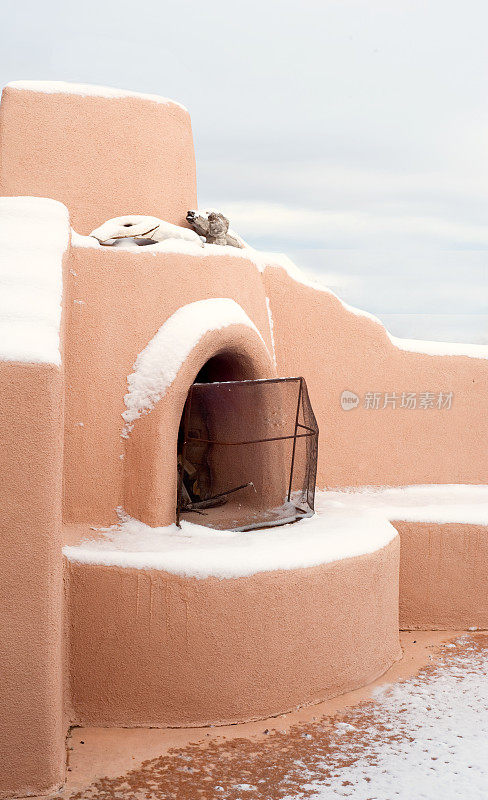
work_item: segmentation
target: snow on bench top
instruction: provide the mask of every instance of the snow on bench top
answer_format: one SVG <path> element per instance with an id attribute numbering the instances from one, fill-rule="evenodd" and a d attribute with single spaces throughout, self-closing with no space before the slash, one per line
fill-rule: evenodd
<path id="1" fill-rule="evenodd" d="M 143 93 L 117 88 L 98 85 L 64 82 L 66 81 L 51 81 L 24 80 L 8 82 L 7 87 L 19 90 L 24 90 L 49 94 L 59 94 L 57 93 L 79 95 L 85 97 L 101 97 L 110 99 L 131 98 L 136 98 L 161 104 L 178 106 L 188 113 L 186 108 L 181 104 L 168 98 L 154 94 Z"/>
<path id="2" fill-rule="evenodd" d="M 126 516 L 119 525 L 101 529 L 77 545 L 63 547 L 63 553 L 70 562 L 144 569 L 157 569 L 187 577 L 204 578 L 212 576 L 222 579 L 244 577 L 260 572 L 304 568 L 337 561 L 377 551 L 390 543 L 397 534 L 390 520 L 488 525 L 488 485 L 425 485 L 378 489 L 365 488 L 346 491 L 316 491 L 315 516 L 281 527 L 245 532 L 220 531 L 183 521 L 180 530 L 175 524 L 165 527 L 152 527 Z"/>
<path id="3" fill-rule="evenodd" d="M 317 512 L 313 517 L 280 527 L 248 532 L 221 531 L 184 521 L 179 529 L 175 524 L 165 527 L 150 527 L 132 518 L 126 518 L 120 525 L 99 531 L 93 539 L 86 540 L 75 546 L 64 546 L 63 553 L 70 562 L 132 568 L 161 570 L 182 576 L 203 579 L 211 576 L 222 579 L 245 577 L 261 572 L 302 568 L 333 562 L 377 551 L 390 543 L 397 533 L 384 514 L 373 511 L 366 512 L 344 509 L 332 511 L 326 506 L 322 509 L 322 493 L 318 492 L 316 506 Z"/>
<path id="4" fill-rule="evenodd" d="M 126 423 L 123 434 L 126 438 L 135 420 L 143 414 L 148 413 L 163 396 L 176 377 L 179 370 L 190 353 L 206 333 L 237 324 L 245 325 L 255 331 L 266 346 L 258 329 L 239 304 L 228 298 L 212 298 L 193 302 L 181 307 L 164 323 L 141 353 L 137 356 L 133 372 L 128 377 L 128 393 L 123 397 L 127 409 L 122 415 Z"/>
<path id="5" fill-rule="evenodd" d="M 340 491 L 326 491 L 321 494 L 322 508 L 334 511 L 341 509 L 353 511 L 380 511 L 390 520 L 441 523 L 463 523 L 477 525 L 488 525 L 488 486 L 472 484 L 434 484 L 432 485 L 416 485 L 401 487 L 347 489 Z"/>
<path id="6" fill-rule="evenodd" d="M 62 260 L 69 243 L 69 224 L 68 211 L 62 203 L 50 199 L 34 197 L 1 197 L 0 202 L 0 360 L 57 364 L 61 363 L 59 340 L 62 294 Z"/>

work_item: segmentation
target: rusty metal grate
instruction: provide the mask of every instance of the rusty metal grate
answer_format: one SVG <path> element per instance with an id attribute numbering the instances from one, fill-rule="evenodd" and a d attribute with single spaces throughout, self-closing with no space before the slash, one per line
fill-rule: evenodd
<path id="1" fill-rule="evenodd" d="M 318 444 L 318 426 L 310 403 L 305 379 L 299 377 L 192 384 L 189 391 L 183 414 L 178 443 L 178 470 L 177 523 L 186 519 L 215 528 L 237 530 L 250 530 L 289 523 L 313 514 Z"/>

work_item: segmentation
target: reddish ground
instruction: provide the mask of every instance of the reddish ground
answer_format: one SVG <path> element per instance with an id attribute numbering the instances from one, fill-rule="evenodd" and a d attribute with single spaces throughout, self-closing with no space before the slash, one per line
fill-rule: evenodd
<path id="1" fill-rule="evenodd" d="M 447 650 L 444 643 L 459 637 L 460 632 L 411 632 L 402 634 L 403 659 L 372 685 L 322 704 L 269 720 L 222 728 L 189 730 L 123 729 L 73 729 L 68 744 L 68 779 L 64 790 L 57 796 L 71 800 L 204 800 L 245 800 L 281 800 L 295 798 L 305 799 L 316 796 L 316 790 L 306 781 L 319 780 L 325 791 L 330 777 L 337 778 L 344 768 L 343 787 L 347 786 L 347 769 L 361 753 L 365 733 L 370 734 L 376 703 L 370 697 L 373 689 L 417 675 L 419 680 L 426 680 L 440 659 L 458 655 L 466 645 L 466 638 Z M 403 734 L 380 724 L 375 718 L 375 734 L 390 743 Z M 479 633 L 469 635 L 470 646 L 480 649 L 488 648 L 488 636 Z"/>

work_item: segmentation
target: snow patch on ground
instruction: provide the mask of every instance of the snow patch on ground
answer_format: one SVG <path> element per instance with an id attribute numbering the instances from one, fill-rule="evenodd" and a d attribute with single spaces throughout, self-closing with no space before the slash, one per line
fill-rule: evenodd
<path id="1" fill-rule="evenodd" d="M 303 787 L 313 791 L 306 795 L 321 800 L 336 798 L 353 798 L 357 800 L 434 800 L 441 798 L 445 800 L 484 800 L 487 796 L 488 766 L 488 650 L 478 648 L 465 636 L 466 647 L 458 653 L 446 648 L 446 655 L 440 665 L 411 679 L 376 691 L 374 702 L 348 715 L 352 730 L 348 736 L 332 737 L 330 751 L 322 757 L 329 774 L 324 780 L 307 780 Z"/>
<path id="2" fill-rule="evenodd" d="M 464 636 L 440 647 L 440 654 L 431 653 L 429 665 L 420 669 L 416 676 L 376 691 L 374 700 L 341 710 L 337 715 L 316 717 L 285 727 L 292 720 L 288 715 L 267 721 L 266 736 L 249 735 L 246 729 L 226 738 L 210 739 L 203 748 L 201 743 L 192 743 L 145 761 L 142 766 L 113 778 L 100 778 L 76 795 L 79 800 L 99 800 L 103 797 L 134 800 L 134 786 L 138 789 L 137 796 L 150 798 L 199 797 L 228 800 L 336 800 L 343 797 L 359 800 L 486 800 L 488 779 L 488 646 L 486 634 Z"/>
<path id="3" fill-rule="evenodd" d="M 371 487 L 345 489 L 340 491 L 326 491 L 321 494 L 323 506 L 333 511 L 341 509 L 357 512 L 374 510 L 382 513 L 390 520 L 442 523 L 463 523 L 477 525 L 488 525 L 488 486 L 472 484 L 435 484 L 431 485 L 416 485 L 401 487 L 369 488 Z"/>
<path id="4" fill-rule="evenodd" d="M 59 336 L 62 298 L 62 260 L 69 243 L 69 220 L 67 208 L 61 203 L 50 199 L 33 197 L 1 197 L 0 202 L 0 360 L 60 364 Z"/>
<path id="5" fill-rule="evenodd" d="M 21 81 L 14 81 L 7 84 L 7 87 L 19 90 L 30 91 L 51 94 L 59 94 L 57 93 L 79 95 L 85 97 L 100 97 L 112 99 L 127 98 L 136 98 L 161 104 L 178 106 L 188 113 L 186 108 L 181 104 L 173 100 L 154 94 L 141 93 L 123 89 L 98 85 L 64 82 L 66 81 L 48 81 L 25 80 Z"/>
<path id="6" fill-rule="evenodd" d="M 222 329 L 231 325 L 244 325 L 255 331 L 266 346 L 258 329 L 245 312 L 234 300 L 227 298 L 214 298 L 190 303 L 180 308 L 167 320 L 136 359 L 133 372 L 128 378 L 128 391 L 124 399 L 127 410 L 122 415 L 126 423 L 123 435 L 127 436 L 135 420 L 143 414 L 148 413 L 164 395 L 191 351 L 206 333 Z"/>
<path id="7" fill-rule="evenodd" d="M 156 569 L 187 577 L 206 578 L 212 576 L 222 579 L 243 577 L 266 571 L 295 569 L 323 564 L 374 552 L 388 545 L 398 534 L 383 514 L 371 511 L 330 510 L 327 504 L 323 506 L 322 493 L 318 493 L 315 516 L 282 527 L 248 532 L 222 531 L 183 521 L 180 529 L 175 525 L 152 528 L 135 519 L 125 518 L 119 525 L 99 531 L 96 537 L 76 545 L 63 547 L 64 556 L 71 562 L 145 569 Z"/>

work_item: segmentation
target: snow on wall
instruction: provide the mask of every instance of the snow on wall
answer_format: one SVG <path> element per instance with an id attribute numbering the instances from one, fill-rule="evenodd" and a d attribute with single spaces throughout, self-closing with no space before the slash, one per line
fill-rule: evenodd
<path id="1" fill-rule="evenodd" d="M 394 336 L 386 331 L 388 337 L 395 347 L 402 350 L 410 352 L 423 353 L 431 355 L 458 355 L 473 358 L 488 359 L 488 345 L 467 343 L 456 343 L 433 341 L 428 341 L 402 338 Z"/>
<path id="2" fill-rule="evenodd" d="M 472 358 L 488 359 L 488 345 L 417 340 L 400 338 L 392 335 L 375 315 L 352 306 L 345 302 L 321 282 L 319 276 L 310 277 L 290 260 L 286 255 L 278 253 L 261 253 L 250 247 L 242 249 L 228 246 L 210 245 L 205 244 L 203 249 L 190 242 L 175 240 L 167 240 L 163 242 L 141 247 L 131 240 L 121 240 L 112 246 L 135 253 L 150 253 L 154 255 L 161 253 L 171 253 L 202 257 L 229 256 L 245 259 L 252 262 L 260 272 L 275 265 L 282 267 L 292 279 L 298 283 L 335 298 L 345 310 L 355 315 L 367 318 L 380 327 L 394 346 L 400 350 L 438 356 L 464 356 Z M 83 236 L 72 230 L 72 245 L 76 247 L 87 247 L 97 249 L 104 249 L 94 237 Z M 267 297 L 268 314 L 272 328 L 271 304 Z"/>
<path id="3" fill-rule="evenodd" d="M 244 258 L 252 262 L 260 272 L 275 265 L 282 267 L 292 279 L 296 282 L 337 299 L 345 310 L 355 315 L 367 318 L 382 328 L 391 343 L 400 350 L 431 355 L 456 355 L 474 358 L 488 359 L 488 345 L 443 342 L 408 339 L 393 336 L 385 327 L 379 318 L 369 312 L 354 307 L 345 302 L 321 282 L 319 276 L 310 276 L 291 261 L 284 253 L 261 253 L 250 247 L 242 249 L 228 246 L 206 245 L 203 249 L 189 242 L 170 240 L 145 247 L 140 247 L 134 242 L 121 240 L 116 246 L 120 249 L 129 250 L 133 252 L 149 252 L 154 255 L 158 253 L 178 253 L 203 257 L 223 255 L 229 255 L 239 258 Z M 78 247 L 91 247 L 97 249 L 104 249 L 93 237 L 82 236 L 72 231 L 72 245 Z M 267 299 L 268 313 L 271 316 L 271 306 Z"/>
<path id="4" fill-rule="evenodd" d="M 130 97 L 155 102 L 161 104 L 168 104 L 177 106 L 187 111 L 183 105 L 170 99 L 154 94 L 141 93 L 117 88 L 89 84 L 73 83 L 62 81 L 47 81 L 25 80 L 23 81 L 14 81 L 7 84 L 8 88 L 31 91 L 49 94 L 54 94 L 58 93 L 79 95 L 85 97 L 100 97 L 114 99 Z"/>
<path id="5" fill-rule="evenodd" d="M 1 197 L 0 202 L 0 360 L 61 364 L 59 333 L 60 328 L 62 293 L 62 257 L 69 244 L 69 220 L 67 208 L 59 202 L 49 199 L 33 197 Z"/>
<path id="6" fill-rule="evenodd" d="M 398 535 L 384 515 L 373 512 L 359 512 L 344 510 L 321 512 L 321 493 L 317 493 L 317 513 L 312 517 L 282 527 L 256 531 L 240 532 L 222 531 L 183 521 L 180 529 L 175 525 L 152 528 L 139 521 L 127 517 L 117 526 L 99 531 L 96 538 L 63 548 L 64 555 L 71 562 L 144 569 L 156 569 L 187 577 L 206 578 L 212 576 L 223 579 L 244 577 L 260 572 L 284 569 L 294 569 L 319 565 L 374 552 L 388 545 Z"/>
<path id="7" fill-rule="evenodd" d="M 274 324 L 272 314 L 270 301 L 269 297 L 266 297 L 266 303 L 270 332 L 272 349 L 273 353 L 273 359 L 275 367 L 277 366 L 276 352 L 274 334 Z"/>
<path id="8" fill-rule="evenodd" d="M 396 487 L 374 488 L 370 487 L 346 489 L 339 491 L 326 491 L 321 493 L 322 507 L 334 511 L 341 509 L 357 512 L 381 511 L 390 520 L 440 523 L 463 523 L 477 525 L 488 525 L 488 486 L 473 484 L 433 484 Z"/>
<path id="9" fill-rule="evenodd" d="M 148 413 L 163 396 L 176 377 L 180 368 L 195 346 L 206 333 L 222 329 L 231 325 L 245 325 L 256 332 L 265 346 L 265 342 L 257 328 L 242 308 L 234 300 L 227 298 L 214 298 L 190 303 L 180 308 L 167 320 L 136 359 L 133 373 L 127 377 L 129 390 L 124 399 L 127 410 L 122 415 L 126 423 L 122 436 L 127 436 L 131 429 L 135 420 L 143 414 Z"/>
<path id="10" fill-rule="evenodd" d="M 375 315 L 347 304 L 326 286 L 320 282 L 319 276 L 310 277 L 290 260 L 286 255 L 278 253 L 264 253 L 259 256 L 261 272 L 267 267 L 275 265 L 282 267 L 293 280 L 303 285 L 331 296 L 338 300 L 347 311 L 356 315 L 368 318 L 383 329 L 387 337 L 396 348 L 404 351 L 445 356 L 459 355 L 474 358 L 488 359 L 488 345 L 461 343 L 455 343 L 406 339 L 393 336 Z"/>
<path id="11" fill-rule="evenodd" d="M 72 229 L 71 236 L 71 243 L 73 247 L 82 248 L 89 248 L 102 251 L 112 250 L 123 251 L 128 251 L 132 254 L 150 254 L 154 256 L 162 253 L 195 256 L 201 258 L 229 256 L 251 262 L 261 273 L 264 268 L 263 260 L 259 253 L 252 248 L 238 248 L 231 246 L 224 246 L 204 243 L 204 248 L 193 242 L 177 239 L 169 239 L 151 244 L 141 245 L 131 238 L 117 240 L 113 245 L 101 245 L 95 237 L 81 235 Z"/>

